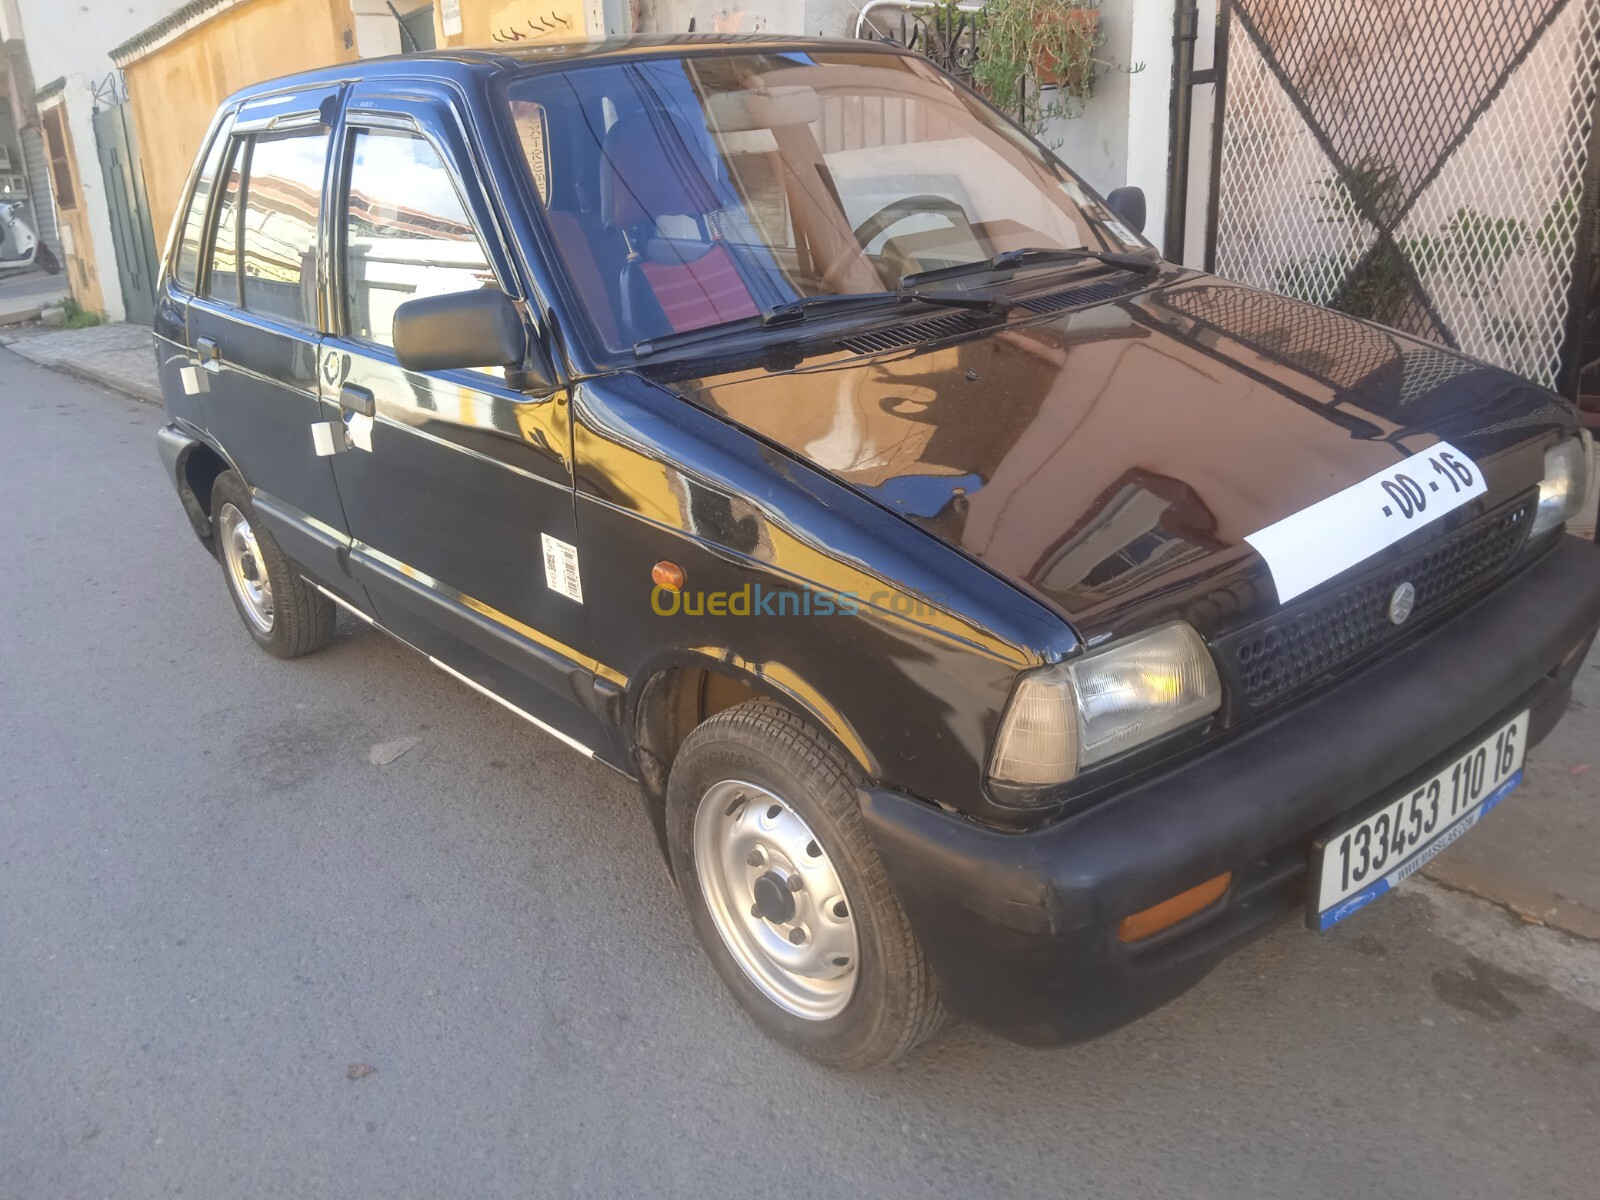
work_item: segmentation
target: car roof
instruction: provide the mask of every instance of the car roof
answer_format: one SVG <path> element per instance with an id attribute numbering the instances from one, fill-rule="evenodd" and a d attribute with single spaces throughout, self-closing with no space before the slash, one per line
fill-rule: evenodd
<path id="1" fill-rule="evenodd" d="M 325 86 L 377 79 L 429 80 L 464 83 L 470 79 L 536 66 L 558 68 L 564 64 L 595 61 L 622 61 L 690 52 L 700 53 L 719 50 L 792 52 L 802 48 L 826 48 L 837 50 L 901 49 L 884 43 L 858 39 L 789 37 L 760 34 L 682 35 L 641 34 L 486 50 L 452 49 L 362 59 L 263 81 L 236 91 L 224 102 L 225 106 L 276 93 L 311 86 Z"/>

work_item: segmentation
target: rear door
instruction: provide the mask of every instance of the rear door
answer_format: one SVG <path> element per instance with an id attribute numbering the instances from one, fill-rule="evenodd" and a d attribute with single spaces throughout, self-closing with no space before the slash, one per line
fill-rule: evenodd
<path id="1" fill-rule="evenodd" d="M 352 90 L 337 148 L 337 180 L 328 213 L 334 280 L 330 332 L 323 343 L 320 375 L 325 416 L 346 423 L 348 448 L 331 458 L 352 536 L 352 564 L 371 597 L 381 623 L 474 685 L 489 691 L 584 749 L 607 744 L 596 714 L 594 663 L 576 553 L 569 408 L 565 391 L 537 397 L 516 390 L 501 368 L 415 373 L 400 368 L 393 349 L 394 310 L 409 299 L 496 286 L 519 300 L 522 290 L 498 219 L 477 174 L 468 141 L 445 98 L 397 84 L 359 84 Z"/>
<path id="2" fill-rule="evenodd" d="M 167 412 L 192 430 L 204 432 L 205 416 L 199 399 L 200 382 L 186 332 L 188 305 L 200 278 L 207 224 L 227 144 L 231 116 L 215 123 L 186 192 L 182 218 L 177 222 L 169 262 L 158 283 L 153 324 L 158 370 Z"/>
<path id="3" fill-rule="evenodd" d="M 325 89 L 252 101 L 239 112 L 226 147 L 204 266 L 188 310 L 188 343 L 202 371 L 201 404 L 209 430 L 250 486 L 257 513 L 288 553 L 321 582 L 364 608 L 365 600 L 343 570 L 349 537 L 330 462 L 316 453 L 312 429 L 319 416 L 317 362 L 322 314 L 319 228 L 332 136 L 328 121 L 336 111 L 337 91 Z"/>

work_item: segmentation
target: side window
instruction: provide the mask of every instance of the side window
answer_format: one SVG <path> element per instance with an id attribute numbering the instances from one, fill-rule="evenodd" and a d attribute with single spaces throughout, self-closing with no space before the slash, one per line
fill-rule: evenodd
<path id="1" fill-rule="evenodd" d="M 323 129 L 258 136 L 254 139 L 249 165 L 243 221 L 243 305 L 247 310 L 309 327 L 317 326 L 317 233 L 329 136 Z"/>
<path id="2" fill-rule="evenodd" d="M 352 135 L 343 250 L 347 331 L 352 336 L 391 347 L 394 310 L 409 299 L 499 285 L 445 165 L 431 144 L 420 135 L 399 131 L 358 129 Z"/>
<path id="3" fill-rule="evenodd" d="M 209 149 L 199 172 L 182 227 L 175 272 L 178 285 L 192 292 L 197 284 L 201 243 L 209 201 L 214 189 L 226 141 L 225 137 L 217 137 Z"/>
<path id="4" fill-rule="evenodd" d="M 237 250 L 238 246 L 238 211 L 242 188 L 242 173 L 248 158 L 248 141 L 239 140 L 234 142 L 226 183 L 215 207 L 214 232 L 206 292 L 206 296 L 232 304 L 238 304 Z"/>

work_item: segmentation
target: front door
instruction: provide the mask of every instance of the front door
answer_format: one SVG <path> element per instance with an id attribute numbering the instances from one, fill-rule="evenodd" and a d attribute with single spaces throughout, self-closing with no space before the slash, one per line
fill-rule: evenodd
<path id="1" fill-rule="evenodd" d="M 565 393 L 535 399 L 513 388 L 502 369 L 409 372 L 399 367 L 393 348 L 394 310 L 408 299 L 487 287 L 520 293 L 496 226 L 444 104 L 426 97 L 398 98 L 390 88 L 368 100 L 357 86 L 339 134 L 337 188 L 329 213 L 335 284 L 329 336 L 323 342 L 319 372 L 324 415 L 346 425 L 345 447 L 331 458 L 352 537 L 352 563 L 384 626 L 445 666 L 587 749 L 607 744 L 594 710 L 592 660 L 578 563 L 571 472 L 569 407 Z"/>

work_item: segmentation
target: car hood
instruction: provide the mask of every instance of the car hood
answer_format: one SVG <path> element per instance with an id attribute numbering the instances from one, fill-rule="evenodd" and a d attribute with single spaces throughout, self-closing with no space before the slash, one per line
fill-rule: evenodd
<path id="1" fill-rule="evenodd" d="M 1111 302 L 933 342 L 926 336 L 886 353 L 831 353 L 786 371 L 746 370 L 677 383 L 681 393 L 835 476 L 1052 604 L 1090 638 L 1179 612 L 1211 634 L 1278 606 L 1265 564 L 1244 538 L 1444 439 L 1479 463 L 1488 493 L 1351 572 L 1442 534 L 1537 485 L 1548 437 L 1571 423 L 1562 401 L 1518 378 L 1422 341 L 1323 309 L 1207 277 L 1191 275 Z M 867 340 L 874 350 L 895 340 L 875 333 Z"/>

